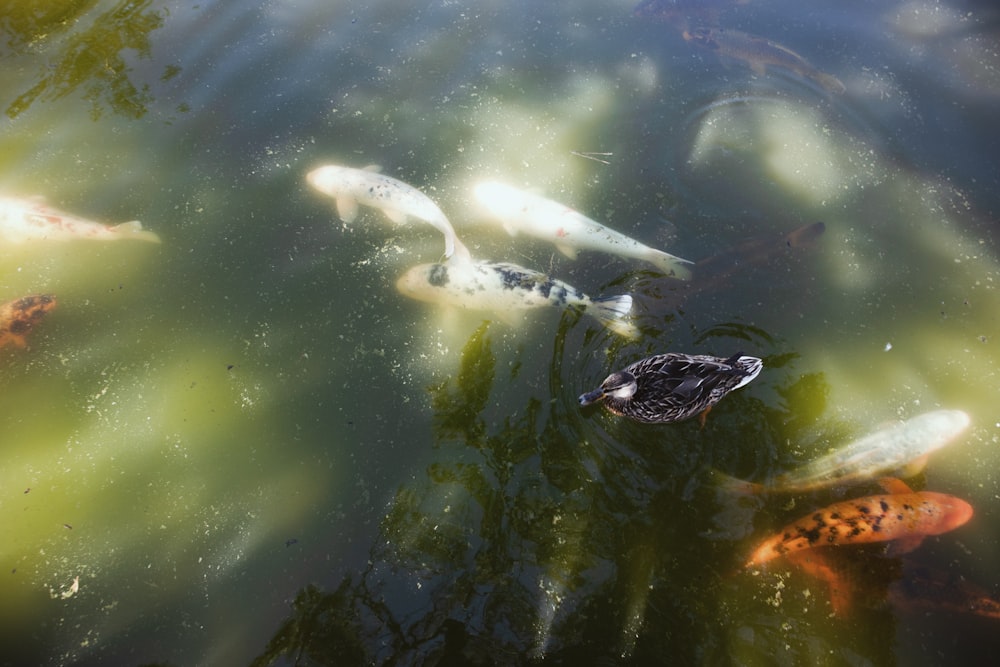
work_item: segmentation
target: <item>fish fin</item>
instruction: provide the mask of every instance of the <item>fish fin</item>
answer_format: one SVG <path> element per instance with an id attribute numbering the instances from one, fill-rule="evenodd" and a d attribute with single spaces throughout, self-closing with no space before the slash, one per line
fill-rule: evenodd
<path id="1" fill-rule="evenodd" d="M 9 332 L 0 333 L 0 349 L 9 344 L 11 344 L 18 348 L 25 349 L 27 345 L 26 337 L 23 335 L 19 335 Z"/>
<path id="2" fill-rule="evenodd" d="M 398 225 L 406 224 L 407 220 L 407 215 L 399 210 L 388 208 L 382 209 L 385 215 L 393 222 Z"/>
<path id="3" fill-rule="evenodd" d="M 889 543 L 886 548 L 885 552 L 888 557 L 897 557 L 910 552 L 917 548 L 922 542 L 925 536 L 923 535 L 911 535 L 906 537 L 900 538 Z"/>
<path id="4" fill-rule="evenodd" d="M 632 305 L 632 297 L 628 294 L 614 296 L 593 299 L 591 307 L 593 309 L 592 314 L 611 330 L 618 334 L 628 338 L 637 338 L 639 333 L 635 326 L 626 320 Z"/>
<path id="5" fill-rule="evenodd" d="M 505 231 L 512 237 L 517 236 L 519 230 L 509 222 L 503 222 L 502 225 Z"/>
<path id="6" fill-rule="evenodd" d="M 141 222 L 137 220 L 133 220 L 113 226 L 111 229 L 116 232 L 129 237 L 156 243 L 160 243 L 161 241 L 158 235 L 153 232 L 143 229 Z"/>
<path id="7" fill-rule="evenodd" d="M 368 172 L 375 173 L 381 173 L 382 169 L 380 165 L 375 164 L 371 164 L 366 166 L 361 170 Z"/>
<path id="8" fill-rule="evenodd" d="M 785 558 L 806 574 L 819 579 L 827 583 L 831 605 L 835 616 L 843 616 L 848 612 L 852 595 L 846 573 L 822 552 L 824 550 L 811 549 L 804 551 L 789 553 Z"/>
<path id="9" fill-rule="evenodd" d="M 356 218 L 358 214 L 358 205 L 356 200 L 352 197 L 348 195 L 341 195 L 336 198 L 336 207 L 339 218 L 345 223 L 352 223 Z"/>
<path id="10" fill-rule="evenodd" d="M 899 479 L 890 477 L 883 477 L 878 480 L 879 485 L 889 494 L 912 494 L 914 492 L 906 483 Z"/>
<path id="11" fill-rule="evenodd" d="M 682 280 L 689 280 L 691 277 L 691 271 L 685 264 L 694 264 L 689 260 L 684 259 L 659 250 L 651 249 L 651 253 L 645 258 L 655 265 L 667 275 Z"/>
<path id="12" fill-rule="evenodd" d="M 578 254 L 577 249 L 570 246 L 559 244 L 555 244 L 558 251 L 570 259 L 574 260 L 577 259 Z"/>
<path id="13" fill-rule="evenodd" d="M 929 454 L 925 454 L 909 462 L 897 470 L 896 474 L 903 478 L 910 478 L 915 476 L 924 470 L 929 460 Z"/>
<path id="14" fill-rule="evenodd" d="M 719 490 L 736 495 L 757 495 L 765 493 L 767 490 L 764 485 L 747 481 L 734 477 L 713 469 L 709 473 L 710 480 Z"/>

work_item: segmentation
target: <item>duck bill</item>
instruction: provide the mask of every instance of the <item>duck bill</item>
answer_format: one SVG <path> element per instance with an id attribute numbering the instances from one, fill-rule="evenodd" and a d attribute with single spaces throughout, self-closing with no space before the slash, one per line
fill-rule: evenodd
<path id="1" fill-rule="evenodd" d="M 579 402 L 581 406 L 586 406 L 601 400 L 605 395 L 603 389 L 599 389 L 594 391 L 583 394 L 579 397 Z"/>

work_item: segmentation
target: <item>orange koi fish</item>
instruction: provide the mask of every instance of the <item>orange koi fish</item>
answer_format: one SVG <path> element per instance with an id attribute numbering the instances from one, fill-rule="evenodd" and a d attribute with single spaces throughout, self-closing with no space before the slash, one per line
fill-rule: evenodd
<path id="1" fill-rule="evenodd" d="M 16 243 L 38 240 L 54 240 L 59 241 L 80 239 L 103 240 L 113 240 L 132 239 L 159 243 L 160 239 L 155 233 L 143 229 L 141 223 L 136 220 L 115 225 L 108 225 L 84 219 L 46 206 L 40 200 L 0 197 L 0 240 Z"/>
<path id="2" fill-rule="evenodd" d="M 833 504 L 787 526 L 777 534 L 766 540 L 753 552 L 745 567 L 760 565 L 785 554 L 818 547 L 894 541 L 893 552 L 899 554 L 915 549 L 926 536 L 942 534 L 965 524 L 973 515 L 973 508 L 965 501 L 953 496 L 931 492 L 914 492 L 902 481 L 891 478 L 884 478 L 879 481 L 888 494 L 869 496 Z"/>
<path id="3" fill-rule="evenodd" d="M 55 308 L 57 302 L 54 296 L 48 295 L 35 295 L 21 298 L 0 305 L 0 349 L 9 345 L 14 345 L 23 349 L 27 346 L 26 337 L 35 325 L 50 311 Z"/>

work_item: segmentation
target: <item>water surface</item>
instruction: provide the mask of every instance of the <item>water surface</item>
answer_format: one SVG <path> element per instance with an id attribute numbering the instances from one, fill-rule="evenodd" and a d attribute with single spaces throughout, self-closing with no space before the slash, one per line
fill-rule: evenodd
<path id="1" fill-rule="evenodd" d="M 164 243 L 42 243 L 0 246 L 0 300 L 52 292 L 60 305 L 32 334 L 29 350 L 0 349 L 0 661 L 4 664 L 445 664 L 458 656 L 475 664 L 775 664 L 913 664 L 960 661 L 991 647 L 997 621 L 934 604 L 916 608 L 886 601 L 890 581 L 921 582 L 932 571 L 994 593 L 1000 585 L 998 299 L 996 115 L 1000 93 L 999 14 L 986 2 L 810 3 L 754 0 L 690 18 L 777 41 L 846 85 L 841 96 L 780 67 L 761 73 L 685 41 L 677 21 L 633 15 L 633 3 L 199 2 L 94 0 L 3 10 L 0 190 L 111 223 L 140 218 Z M 718 492 L 711 470 L 762 481 L 885 425 L 939 407 L 966 410 L 973 427 L 912 480 L 913 487 L 959 495 L 977 509 L 972 522 L 898 559 L 864 547 L 843 556 L 856 588 L 849 615 L 833 615 L 825 585 L 784 564 L 749 574 L 739 569 L 756 542 L 816 507 L 877 491 L 875 484 L 791 497 L 741 498 Z M 347 227 L 303 176 L 319 164 L 374 165 L 434 197 L 476 256 L 542 269 L 592 295 L 631 292 L 640 338 L 626 341 L 577 311 L 536 311 L 526 315 L 448 311 L 398 295 L 394 281 L 411 265 L 440 259 L 441 237 L 428 225 L 394 227 L 371 209 Z M 728 356 L 739 350 L 765 359 L 762 376 L 713 409 L 706 425 L 643 426 L 577 407 L 576 397 L 634 359 L 668 350 Z M 571 261 L 544 243 L 508 235 L 487 223 L 472 198 L 473 185 L 488 178 L 540 192 L 636 238 L 707 266 L 689 285 L 663 277 L 642 263 L 593 252 Z M 809 243 L 788 243 L 788 233 L 821 220 L 826 232 Z"/>

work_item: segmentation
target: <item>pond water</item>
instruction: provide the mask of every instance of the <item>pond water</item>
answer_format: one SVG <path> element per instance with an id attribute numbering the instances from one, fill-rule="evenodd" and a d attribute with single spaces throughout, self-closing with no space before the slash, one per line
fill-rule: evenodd
<path id="1" fill-rule="evenodd" d="M 996 645 L 1000 559 L 1000 243 L 996 235 L 1000 196 L 1000 13 L 988 2 L 661 2 L 641 16 L 631 1 L 507 2 L 62 0 L 48 3 L 6 3 L 2 12 L 0 197 L 44 197 L 51 206 L 106 223 L 140 219 L 163 243 L 54 241 L 0 244 L 0 301 L 52 293 L 59 305 L 29 333 L 27 348 L 0 348 L 0 665 L 853 664 L 956 664 Z M 781 559 L 758 569 L 741 567 L 757 543 L 817 508 L 880 491 L 874 481 L 794 494 L 735 495 L 720 488 L 718 472 L 762 483 L 892 422 L 940 408 L 964 410 L 972 426 L 907 480 L 916 489 L 952 494 L 973 504 L 973 520 L 899 557 L 876 544 L 835 548 L 850 604 L 835 610 L 827 584 Z M 637 338 L 622 337 L 574 309 L 542 308 L 522 314 L 451 309 L 401 296 L 395 282 L 411 265 L 441 260 L 441 234 L 425 223 L 396 226 L 368 207 L 348 226 L 304 175 L 324 163 L 379 168 L 434 198 L 474 256 L 539 269 L 593 296 L 631 292 Z M 664 351 L 762 357 L 762 375 L 718 404 L 706 420 L 647 426 L 577 405 L 577 396 L 629 362 Z M 697 262 L 690 282 L 666 278 L 647 263 L 593 251 L 571 261 L 542 240 L 508 235 L 477 206 L 472 187 L 488 178 L 545 195 L 643 242 Z M 706 47 L 691 37 L 701 27 L 725 41 L 746 33 L 803 56 L 816 70 L 762 64 L 763 52 Z M 821 220 L 824 232 L 803 242 L 794 231 Z M 839 94 L 816 71 L 843 82 Z"/>

